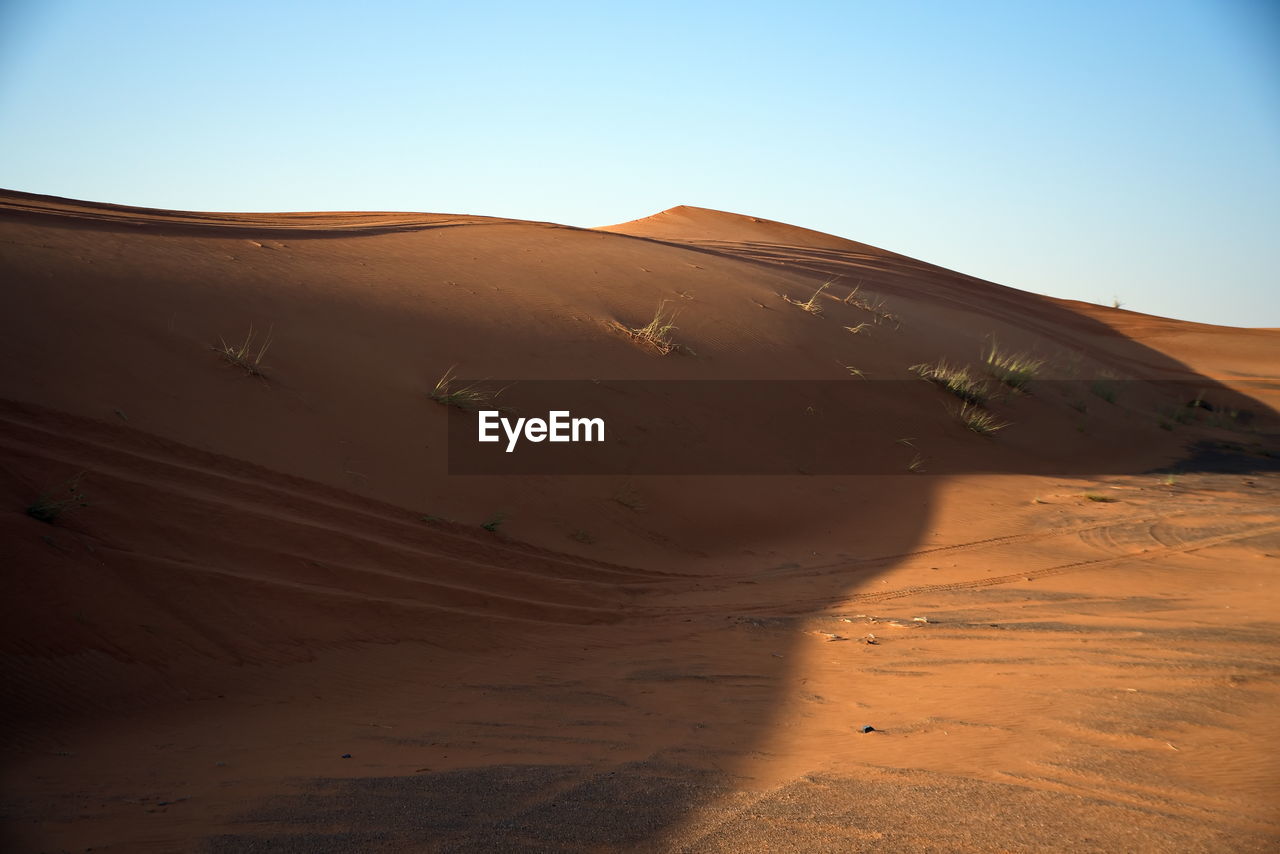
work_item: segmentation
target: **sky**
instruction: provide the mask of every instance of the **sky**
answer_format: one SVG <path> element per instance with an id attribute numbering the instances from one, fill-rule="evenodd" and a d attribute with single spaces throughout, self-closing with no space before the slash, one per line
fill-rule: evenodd
<path id="1" fill-rule="evenodd" d="M 827 2 L 419 2 L 288 0 L 0 0 L 0 187 L 87 200 L 172 209 L 233 211 L 380 210 L 475 214 L 594 226 L 636 219 L 682 203 L 732 211 L 838 234 L 1024 290 L 1215 324 L 1280 327 L 1280 4 L 1271 0 Z"/>

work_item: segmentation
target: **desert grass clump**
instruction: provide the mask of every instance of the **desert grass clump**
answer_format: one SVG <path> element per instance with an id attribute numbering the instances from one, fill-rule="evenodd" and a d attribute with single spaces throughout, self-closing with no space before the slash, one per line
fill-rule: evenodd
<path id="1" fill-rule="evenodd" d="M 456 366 L 451 366 L 437 381 L 432 391 L 428 392 L 428 397 L 438 403 L 468 411 L 477 409 L 492 402 L 498 393 L 487 390 L 474 383 L 459 388 L 455 384 L 456 377 L 454 371 Z"/>
<path id="2" fill-rule="evenodd" d="M 54 488 L 38 496 L 26 509 L 26 513 L 34 519 L 51 524 L 66 512 L 79 507 L 88 506 L 87 497 L 80 489 L 80 482 L 85 472 L 81 472 Z"/>
<path id="3" fill-rule="evenodd" d="M 1164 409 L 1160 414 L 1160 420 L 1171 424 L 1178 424 L 1185 425 L 1194 423 L 1195 419 L 1195 415 L 1193 411 L 1185 407 L 1174 406 Z"/>
<path id="4" fill-rule="evenodd" d="M 1016 391 L 1026 391 L 1028 385 L 1044 365 L 1044 360 L 1034 358 L 1027 354 L 1001 351 L 994 340 L 983 355 L 988 372 L 1000 382 Z"/>
<path id="5" fill-rule="evenodd" d="M 981 435 L 989 436 L 1007 427 L 1008 423 L 998 421 L 996 417 L 976 404 L 964 403 L 954 412 L 960 421 L 970 430 Z"/>
<path id="6" fill-rule="evenodd" d="M 678 315 L 678 311 L 667 311 L 667 301 L 663 300 L 659 305 L 653 317 L 646 325 L 639 327 L 627 327 L 619 323 L 613 324 L 619 329 L 629 335 L 633 340 L 651 348 L 663 355 L 669 354 L 681 348 L 672 339 L 671 333 L 679 328 L 673 324 Z"/>
<path id="7" fill-rule="evenodd" d="M 910 370 L 925 379 L 941 386 L 966 403 L 978 406 L 985 404 L 989 396 L 985 383 L 971 375 L 967 367 L 959 368 L 950 365 L 944 360 L 934 364 L 923 363 L 911 366 Z"/>
<path id="8" fill-rule="evenodd" d="M 635 512 L 642 512 L 648 508 L 639 492 L 633 487 L 628 486 L 624 487 L 612 496 L 612 500 L 624 507 Z"/>
<path id="9" fill-rule="evenodd" d="M 900 318 L 886 310 L 884 297 L 863 295 L 860 282 L 843 298 L 841 302 L 872 314 L 877 325 L 883 322 L 893 322 L 896 328 L 900 327 Z"/>
<path id="10" fill-rule="evenodd" d="M 500 512 L 495 514 L 485 522 L 481 524 L 481 528 L 491 533 L 496 532 L 499 527 L 505 520 L 505 514 Z"/>
<path id="11" fill-rule="evenodd" d="M 819 302 L 819 297 L 829 286 L 832 282 L 827 282 L 822 285 L 806 300 L 802 301 L 783 294 L 783 299 L 789 303 L 815 316 L 821 316 L 823 313 L 823 308 Z"/>
<path id="12" fill-rule="evenodd" d="M 262 361 L 272 341 L 272 335 L 270 330 L 260 344 L 255 344 L 255 330 L 251 324 L 244 341 L 238 344 L 228 342 L 220 337 L 219 344 L 211 348 L 231 364 L 243 370 L 250 376 L 265 377 Z"/>
<path id="13" fill-rule="evenodd" d="M 1094 380 L 1091 385 L 1091 391 L 1096 396 L 1111 404 L 1116 404 L 1117 390 L 1113 377 L 1105 375 Z"/>
<path id="14" fill-rule="evenodd" d="M 1100 503 L 1115 503 L 1120 499 L 1096 493 L 1087 493 L 1083 496 L 1090 501 Z"/>

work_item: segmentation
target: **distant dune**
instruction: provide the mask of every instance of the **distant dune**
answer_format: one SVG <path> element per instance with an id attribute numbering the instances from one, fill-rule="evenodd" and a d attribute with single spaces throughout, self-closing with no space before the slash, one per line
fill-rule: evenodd
<path id="1" fill-rule="evenodd" d="M 430 213 L 199 213 L 135 208 L 0 191 L 0 446 L 5 504 L 0 552 L 12 593 L 0 653 L 5 669 L 4 831 L 11 850 L 526 850 L 1266 850 L 1280 839 L 1274 717 L 1280 527 L 1280 331 L 1196 324 L 1026 293 L 864 244 L 765 219 L 685 206 L 604 228 Z M 448 371 L 496 385 L 578 380 L 621 415 L 655 405 L 627 383 L 706 381 L 707 405 L 661 413 L 647 440 L 676 451 L 689 435 L 716 435 L 746 474 L 450 475 L 448 408 L 429 396 Z M 868 384 L 868 407 L 851 414 L 719 392 L 733 383 Z M 810 422 L 868 462 L 868 475 L 813 466 L 764 476 L 758 456 L 807 441 Z M 668 355 L 630 334 L 658 315 L 670 318 Z M 969 371 L 950 390 L 928 368 Z M 55 511 L 43 521 L 24 511 L 41 499 Z"/>

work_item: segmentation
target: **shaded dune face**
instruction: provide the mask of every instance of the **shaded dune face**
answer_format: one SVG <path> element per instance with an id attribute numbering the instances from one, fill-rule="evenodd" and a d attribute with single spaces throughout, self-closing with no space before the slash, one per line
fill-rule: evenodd
<path id="1" fill-rule="evenodd" d="M 1212 439 L 1235 425 L 1186 408 L 1186 387 L 1222 418 L 1250 419 L 1250 443 L 1273 432 L 1275 396 L 1241 369 L 1278 342 L 1274 330 L 1220 330 L 1017 292 L 870 246 L 769 221 L 687 207 L 600 230 L 490 218 L 416 214 L 203 214 L 142 210 L 9 193 L 0 198 L 4 380 L 0 393 L 3 553 L 16 603 L 0 642 L 5 671 L 4 725 L 16 751 L 46 751 L 73 732 L 110 755 L 138 729 L 191 739 L 201 760 L 217 758 L 198 734 L 207 720 L 229 720 L 236 738 L 268 757 L 262 779 L 314 778 L 314 790 L 269 801 L 260 785 L 242 805 L 257 829 L 231 832 L 210 817 L 181 831 L 231 851 L 253 839 L 311 839 L 323 824 L 330 844 L 394 845 L 422 837 L 475 847 L 511 839 L 532 847 L 575 839 L 585 846 L 663 845 L 743 779 L 769 781 L 769 759 L 788 764 L 777 742 L 801 649 L 775 626 L 887 600 L 880 574 L 943 547 L 931 537 L 941 493 L 976 472 L 1016 475 L 1043 458 L 1095 460 L 1098 473 L 1139 474 L 1184 460 L 1193 427 Z M 894 474 L 878 475 L 467 477 L 447 473 L 447 409 L 427 396 L 451 365 L 461 377 L 517 380 L 900 381 L 905 395 L 859 424 L 860 451 L 897 461 Z M 1041 389 L 991 405 L 1008 427 L 991 438 L 958 423 L 953 398 L 908 368 L 945 359 L 981 371 L 984 346 L 1042 358 Z M 660 356 L 617 329 L 642 327 L 664 303 L 674 313 L 676 352 Z M 48 525 L 20 511 L 75 476 L 86 503 Z M 373 764 L 335 768 L 330 760 L 354 720 L 368 727 L 356 742 Z M 706 411 L 704 429 L 732 443 L 751 413 Z M 217 352 L 245 341 L 262 359 L 253 373 Z M 296 746 L 323 742 L 324 763 Z M 971 538 L 1003 536 L 997 521 Z M 1266 464 L 1247 446 L 1245 467 Z M 412 821 L 393 804 L 419 805 Z"/>

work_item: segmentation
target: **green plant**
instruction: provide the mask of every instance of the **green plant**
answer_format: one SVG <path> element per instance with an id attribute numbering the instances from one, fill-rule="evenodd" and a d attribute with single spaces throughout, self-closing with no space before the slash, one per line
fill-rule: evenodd
<path id="1" fill-rule="evenodd" d="M 783 299 L 807 312 L 816 316 L 822 315 L 823 309 L 818 300 L 823 291 L 832 283 L 827 281 L 817 289 L 807 300 L 803 301 L 784 295 Z"/>
<path id="2" fill-rule="evenodd" d="M 80 472 L 56 487 L 38 496 L 25 510 L 28 515 L 42 522 L 53 523 L 64 513 L 78 507 L 88 506 L 87 497 L 80 489 L 80 482 L 85 473 Z"/>
<path id="3" fill-rule="evenodd" d="M 569 537 L 577 542 L 590 545 L 597 542 L 596 538 L 584 530 L 576 530 L 569 535 Z"/>
<path id="4" fill-rule="evenodd" d="M 644 326 L 632 328 L 616 322 L 614 326 L 630 336 L 633 340 L 650 347 L 665 355 L 680 348 L 672 341 L 671 333 L 678 328 L 674 324 L 678 311 L 667 312 L 666 308 L 668 301 L 663 300 L 659 305 L 652 319 Z"/>
<path id="5" fill-rule="evenodd" d="M 1206 423 L 1211 427 L 1233 430 L 1240 430 L 1245 429 L 1239 420 L 1240 416 L 1240 411 L 1236 409 L 1231 409 L 1227 408 L 1218 411 L 1209 416 Z"/>
<path id="6" fill-rule="evenodd" d="M 1009 426 L 1008 423 L 998 422 L 995 416 L 975 404 L 963 403 L 955 412 L 960 421 L 969 429 L 981 435 L 990 435 Z"/>
<path id="7" fill-rule="evenodd" d="M 1117 392 L 1113 377 L 1106 376 L 1095 379 L 1091 385 L 1091 390 L 1094 395 L 1112 404 L 1116 403 Z"/>
<path id="8" fill-rule="evenodd" d="M 454 371 L 456 366 L 451 366 L 436 382 L 434 388 L 427 394 L 430 399 L 443 405 L 456 407 L 465 411 L 472 410 L 491 403 L 501 392 L 492 392 L 474 383 L 459 388 L 454 385 L 456 378 Z"/>
<path id="9" fill-rule="evenodd" d="M 1083 496 L 1089 501 L 1101 503 L 1113 503 L 1119 501 L 1116 498 L 1095 493 L 1087 493 Z"/>
<path id="10" fill-rule="evenodd" d="M 251 324 L 244 341 L 239 344 L 230 344 L 224 339 L 220 338 L 219 345 L 210 347 L 231 364 L 245 371 L 252 376 L 265 377 L 262 361 L 272 341 L 271 329 L 260 345 L 254 346 L 255 330 Z"/>
<path id="11" fill-rule="evenodd" d="M 481 524 L 481 527 L 485 530 L 491 532 L 496 532 L 498 528 L 505 520 L 505 515 L 499 511 L 487 521 Z"/>
<path id="12" fill-rule="evenodd" d="M 1025 391 L 1027 386 L 1044 365 L 1044 359 L 1036 359 L 1027 354 L 1001 351 L 993 338 L 990 346 L 983 354 L 988 370 L 997 380 L 1009 387 L 1018 391 Z"/>
<path id="13" fill-rule="evenodd" d="M 987 401 L 989 395 L 985 383 L 970 375 L 968 368 L 959 368 L 951 366 L 944 360 L 934 365 L 925 363 L 914 365 L 909 369 L 922 378 L 940 385 L 968 404 L 981 405 Z"/>
<path id="14" fill-rule="evenodd" d="M 1161 426 L 1163 427 L 1166 423 L 1169 425 L 1166 429 L 1173 429 L 1174 423 L 1186 425 L 1194 422 L 1195 418 L 1194 412 L 1189 408 L 1181 406 L 1174 406 L 1167 408 L 1160 413 Z"/>

